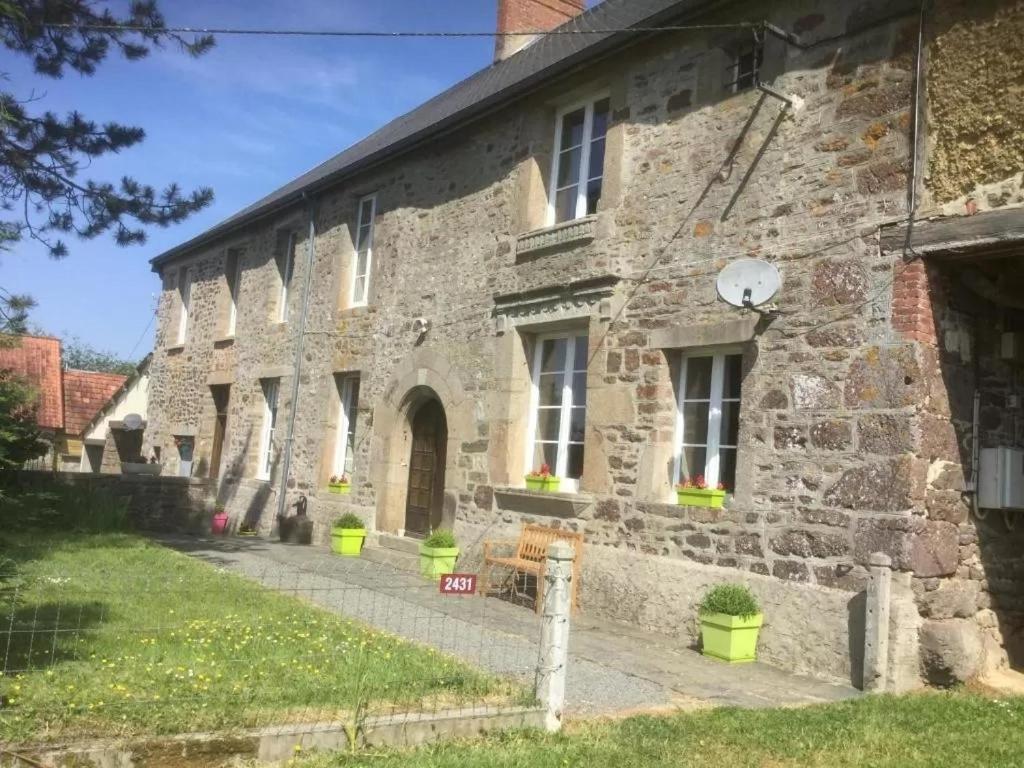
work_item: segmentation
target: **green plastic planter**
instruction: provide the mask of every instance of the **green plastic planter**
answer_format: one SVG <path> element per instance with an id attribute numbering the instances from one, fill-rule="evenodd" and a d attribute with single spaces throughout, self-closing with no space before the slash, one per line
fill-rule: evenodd
<path id="1" fill-rule="evenodd" d="M 677 504 L 684 506 L 690 506 L 712 508 L 722 508 L 727 491 L 714 489 L 686 488 L 688 489 L 677 489 Z"/>
<path id="2" fill-rule="evenodd" d="M 753 662 L 756 658 L 756 648 L 759 631 L 763 622 L 763 614 L 758 614 L 747 618 L 716 613 L 707 613 L 700 615 L 703 654 L 715 658 L 732 663 Z"/>
<path id="3" fill-rule="evenodd" d="M 459 551 L 458 547 L 450 548 L 437 548 L 420 545 L 420 572 L 423 577 L 435 581 L 440 580 L 441 576 L 454 572 Z"/>
<path id="4" fill-rule="evenodd" d="M 359 557 L 366 535 L 366 530 L 362 528 L 358 529 L 332 528 L 331 535 L 331 547 L 333 552 L 342 556 Z"/>
<path id="5" fill-rule="evenodd" d="M 546 492 L 558 492 L 560 484 L 560 478 L 552 476 L 545 477 L 533 476 L 525 476 L 527 490 Z"/>
<path id="6" fill-rule="evenodd" d="M 328 489 L 330 493 L 339 494 L 349 494 L 351 490 L 351 486 L 350 483 L 337 483 L 335 484 L 328 484 Z"/>

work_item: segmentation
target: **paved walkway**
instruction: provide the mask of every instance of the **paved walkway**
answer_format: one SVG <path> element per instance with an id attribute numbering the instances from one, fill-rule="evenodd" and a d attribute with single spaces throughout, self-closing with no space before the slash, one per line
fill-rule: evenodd
<path id="1" fill-rule="evenodd" d="M 289 594 L 297 594 L 326 608 L 457 656 L 486 670 L 531 682 L 537 660 L 540 620 L 532 610 L 492 598 L 441 596 L 434 585 L 390 566 L 361 559 L 335 557 L 325 548 L 295 546 L 259 539 L 159 537 L 161 543 Z M 580 716 L 715 705 L 750 707 L 788 706 L 841 700 L 859 695 L 855 689 L 793 675 L 760 663 L 730 667 L 672 642 L 671 638 L 583 615 L 572 619 L 567 700 L 568 714 Z"/>

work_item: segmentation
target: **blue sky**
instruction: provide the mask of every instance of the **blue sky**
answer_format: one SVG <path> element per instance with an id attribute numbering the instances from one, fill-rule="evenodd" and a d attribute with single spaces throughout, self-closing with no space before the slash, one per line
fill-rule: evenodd
<path id="1" fill-rule="evenodd" d="M 140 146 L 92 165 L 81 177 L 115 180 L 126 174 L 158 187 L 175 180 L 188 190 L 204 184 L 214 187 L 216 201 L 200 214 L 170 229 L 150 228 L 146 245 L 120 248 L 108 236 L 90 241 L 69 240 L 70 256 L 55 263 L 39 245 L 26 240 L 0 256 L 0 285 L 12 292 L 29 293 L 40 303 L 31 320 L 48 333 L 77 335 L 94 346 L 138 359 L 152 347 L 152 328 L 143 333 L 152 316 L 158 284 L 147 259 L 200 232 L 490 62 L 494 43 L 490 38 L 428 39 L 276 38 L 221 36 L 212 52 L 193 60 L 173 48 L 153 52 L 149 58 L 131 64 L 112 55 L 91 79 L 68 73 L 61 81 L 34 76 L 29 62 L 3 51 L 0 71 L 10 75 L 2 87 L 20 96 L 43 95 L 38 107 L 62 113 L 75 108 L 97 122 L 112 120 L 144 127 L 148 136 Z M 496 0 L 215 0 L 164 0 L 160 4 L 169 25 L 330 29 L 492 30 L 495 24 Z"/>

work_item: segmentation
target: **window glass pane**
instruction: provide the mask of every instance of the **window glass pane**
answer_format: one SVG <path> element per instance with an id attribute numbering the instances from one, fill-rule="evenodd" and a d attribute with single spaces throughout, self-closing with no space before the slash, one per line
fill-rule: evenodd
<path id="1" fill-rule="evenodd" d="M 705 474 L 706 460 L 706 448 L 698 446 L 696 447 L 683 447 L 680 466 L 680 476 L 679 481 L 684 482 L 689 479 L 693 480 Z"/>
<path id="2" fill-rule="evenodd" d="M 575 442 L 583 442 L 585 431 L 585 408 L 579 408 L 573 407 L 571 412 L 569 436 L 569 440 Z"/>
<path id="3" fill-rule="evenodd" d="M 736 465 L 736 457 L 737 453 L 735 449 L 721 449 L 719 455 L 719 481 L 727 490 L 731 492 L 735 490 Z"/>
<path id="4" fill-rule="evenodd" d="M 553 474 L 557 464 L 557 453 L 558 447 L 556 443 L 544 443 L 536 442 L 534 446 L 533 461 L 529 471 L 534 471 L 539 470 L 542 464 L 547 464 Z"/>
<path id="5" fill-rule="evenodd" d="M 720 444 L 733 446 L 737 445 L 738 438 L 739 416 L 739 402 L 723 402 L 720 435 Z"/>
<path id="6" fill-rule="evenodd" d="M 539 408 L 537 415 L 537 440 L 546 441 L 557 441 L 559 436 L 561 408 Z"/>
<path id="7" fill-rule="evenodd" d="M 359 218 L 359 227 L 367 227 L 371 221 L 373 204 L 372 199 L 365 199 L 360 203 Z"/>
<path id="8" fill-rule="evenodd" d="M 603 176 L 603 170 L 605 150 L 605 141 L 603 138 L 592 143 L 589 160 L 588 179 L 594 179 Z"/>
<path id="9" fill-rule="evenodd" d="M 723 393 L 723 398 L 730 399 L 739 399 L 741 392 L 742 370 L 742 355 L 725 355 L 724 360 Z"/>
<path id="10" fill-rule="evenodd" d="M 356 266 L 356 275 L 362 276 L 366 274 L 367 268 L 368 253 L 365 249 L 357 253 Z"/>
<path id="11" fill-rule="evenodd" d="M 609 114 L 610 114 L 610 99 L 606 98 L 598 101 L 594 104 L 593 118 L 592 139 L 604 137 L 607 131 Z"/>
<path id="12" fill-rule="evenodd" d="M 683 406 L 683 417 L 684 421 L 683 442 L 687 444 L 707 444 L 709 402 L 685 402 Z"/>
<path id="13" fill-rule="evenodd" d="M 712 357 L 690 357 L 687 361 L 687 380 L 683 399 L 710 399 L 711 385 Z"/>
<path id="14" fill-rule="evenodd" d="M 581 108 L 564 116 L 562 122 L 562 132 L 560 142 L 560 149 L 564 150 L 582 143 L 585 110 Z"/>
<path id="15" fill-rule="evenodd" d="M 556 193 L 555 202 L 555 222 L 559 223 L 572 220 L 576 218 L 576 212 L 578 192 L 578 185 L 574 185 Z"/>
<path id="16" fill-rule="evenodd" d="M 585 371 L 587 368 L 589 350 L 588 349 L 588 336 L 579 336 L 575 338 L 575 344 L 573 366 L 573 370 L 578 371 Z"/>
<path id="17" fill-rule="evenodd" d="M 367 226 L 361 227 L 358 232 L 358 245 L 359 249 L 366 249 L 369 245 L 371 230 L 371 228 L 368 224 Z"/>
<path id="18" fill-rule="evenodd" d="M 566 471 L 566 477 L 574 479 L 578 479 L 582 476 L 584 456 L 584 446 L 581 444 L 574 443 L 568 445 L 568 451 Z"/>
<path id="19" fill-rule="evenodd" d="M 354 301 L 359 302 L 363 301 L 365 297 L 365 282 L 364 277 L 360 276 L 355 278 L 354 285 Z"/>
<path id="20" fill-rule="evenodd" d="M 572 381 L 572 404 L 575 406 L 583 406 L 586 402 L 586 392 L 587 374 L 583 372 L 573 374 Z"/>
<path id="21" fill-rule="evenodd" d="M 564 371 L 567 342 L 566 338 L 558 338 L 556 339 L 546 339 L 542 342 L 541 359 L 541 373 L 555 371 L 560 372 Z"/>
<path id="22" fill-rule="evenodd" d="M 578 147 L 577 148 L 566 151 L 560 153 L 558 163 L 558 172 L 556 182 L 556 190 L 578 182 L 582 155 L 582 148 Z"/>
<path id="23" fill-rule="evenodd" d="M 602 191 L 602 179 L 596 179 L 588 182 L 587 187 L 586 215 L 596 214 Z"/>
<path id="24" fill-rule="evenodd" d="M 539 392 L 538 403 L 539 406 L 559 406 L 562 401 L 564 382 L 564 375 L 560 373 L 555 374 L 543 374 L 538 377 L 538 388 Z"/>

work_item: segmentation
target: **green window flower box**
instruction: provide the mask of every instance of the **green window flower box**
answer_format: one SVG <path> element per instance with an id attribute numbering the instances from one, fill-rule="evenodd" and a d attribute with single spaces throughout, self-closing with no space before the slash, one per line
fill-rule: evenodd
<path id="1" fill-rule="evenodd" d="M 560 478 L 553 476 L 533 476 L 527 475 L 525 479 L 527 489 L 532 491 L 549 492 L 558 492 L 560 485 Z"/>
<path id="2" fill-rule="evenodd" d="M 350 493 L 351 489 L 351 483 L 328 483 L 328 489 L 330 493 L 346 495 Z"/>
<path id="3" fill-rule="evenodd" d="M 676 492 L 678 505 L 710 508 L 722 508 L 726 494 L 725 490 L 701 488 L 678 488 Z"/>

